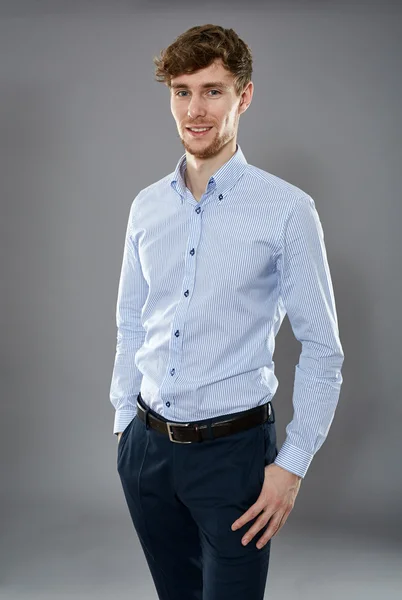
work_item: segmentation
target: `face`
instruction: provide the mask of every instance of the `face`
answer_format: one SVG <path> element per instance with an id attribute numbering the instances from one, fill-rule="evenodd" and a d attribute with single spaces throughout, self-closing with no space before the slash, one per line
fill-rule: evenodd
<path id="1" fill-rule="evenodd" d="M 225 69 L 219 59 L 208 67 L 193 73 L 181 75 L 171 79 L 171 110 L 176 123 L 180 139 L 186 151 L 197 158 L 203 159 L 215 156 L 227 143 L 236 138 L 240 114 L 246 110 L 251 101 L 253 85 L 251 81 L 241 96 L 237 96 L 235 90 L 233 82 L 234 78 L 232 74 Z M 189 130 L 189 126 L 196 127 L 211 127 L 206 133 L 193 135 Z"/>

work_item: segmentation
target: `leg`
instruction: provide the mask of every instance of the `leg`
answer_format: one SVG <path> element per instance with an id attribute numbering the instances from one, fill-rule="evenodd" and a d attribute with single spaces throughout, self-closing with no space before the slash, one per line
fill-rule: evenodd
<path id="1" fill-rule="evenodd" d="M 251 521 L 235 532 L 231 531 L 231 524 L 245 512 L 257 499 L 261 491 L 264 478 L 264 467 L 275 459 L 276 453 L 274 424 L 266 424 L 222 438 L 205 441 L 198 445 L 178 446 L 175 458 L 175 469 L 180 471 L 176 479 L 183 482 L 178 488 L 178 494 L 189 509 L 199 528 L 203 557 L 203 600 L 263 600 L 268 571 L 271 543 L 271 539 L 260 551 L 255 545 L 258 537 L 262 535 L 267 526 L 245 547 L 241 543 L 242 537 L 255 521 Z"/>
<path id="2" fill-rule="evenodd" d="M 176 495 L 173 486 L 173 445 L 169 439 L 158 432 L 146 428 L 145 423 L 135 416 L 119 443 L 123 443 L 122 447 L 118 449 L 117 466 L 128 508 L 142 547 L 160 600 L 202 600 L 202 554 L 198 529 L 188 509 Z"/>

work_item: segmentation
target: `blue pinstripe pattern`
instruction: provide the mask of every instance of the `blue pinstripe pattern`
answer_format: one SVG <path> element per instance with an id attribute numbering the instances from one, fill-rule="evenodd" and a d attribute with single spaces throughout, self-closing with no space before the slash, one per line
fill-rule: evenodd
<path id="1" fill-rule="evenodd" d="M 295 338 L 301 343 L 301 355 L 296 366 L 293 393 L 293 418 L 286 428 L 286 437 L 274 463 L 304 478 L 314 455 L 326 439 L 338 402 L 342 380 L 341 369 L 344 357 L 339 335 L 335 301 L 321 223 L 313 199 L 299 188 L 247 162 L 238 143 L 235 154 L 210 178 L 204 194 L 198 203 L 184 183 L 186 154 L 180 158 L 173 172 L 140 191 L 131 204 L 126 231 L 116 310 L 117 343 L 109 398 L 115 409 L 114 433 L 122 431 L 136 414 L 136 399 L 140 390 L 146 403 L 156 412 L 173 421 L 188 422 L 249 409 L 273 399 L 278 386 L 273 359 L 276 335 L 287 313 Z"/>

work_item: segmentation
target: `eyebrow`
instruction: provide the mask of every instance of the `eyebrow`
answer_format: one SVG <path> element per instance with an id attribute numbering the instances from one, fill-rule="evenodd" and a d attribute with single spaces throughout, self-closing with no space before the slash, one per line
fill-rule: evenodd
<path id="1" fill-rule="evenodd" d="M 212 82 L 207 82 L 203 84 L 200 85 L 201 89 L 204 89 L 212 87 L 219 87 L 228 90 L 230 89 L 230 86 L 222 82 L 218 81 L 214 81 Z M 184 83 L 177 82 L 175 83 L 171 83 L 170 87 L 173 89 L 183 88 L 184 89 L 191 89 L 189 88 L 191 87 Z"/>

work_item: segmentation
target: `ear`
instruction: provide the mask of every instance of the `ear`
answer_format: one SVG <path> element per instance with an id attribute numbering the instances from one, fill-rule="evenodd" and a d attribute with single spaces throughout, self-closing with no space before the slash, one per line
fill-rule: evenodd
<path id="1" fill-rule="evenodd" d="M 254 86 L 253 82 L 250 82 L 244 90 L 241 96 L 241 100 L 239 104 L 239 108 L 242 107 L 241 113 L 245 112 L 250 104 L 252 99 L 253 94 Z"/>

